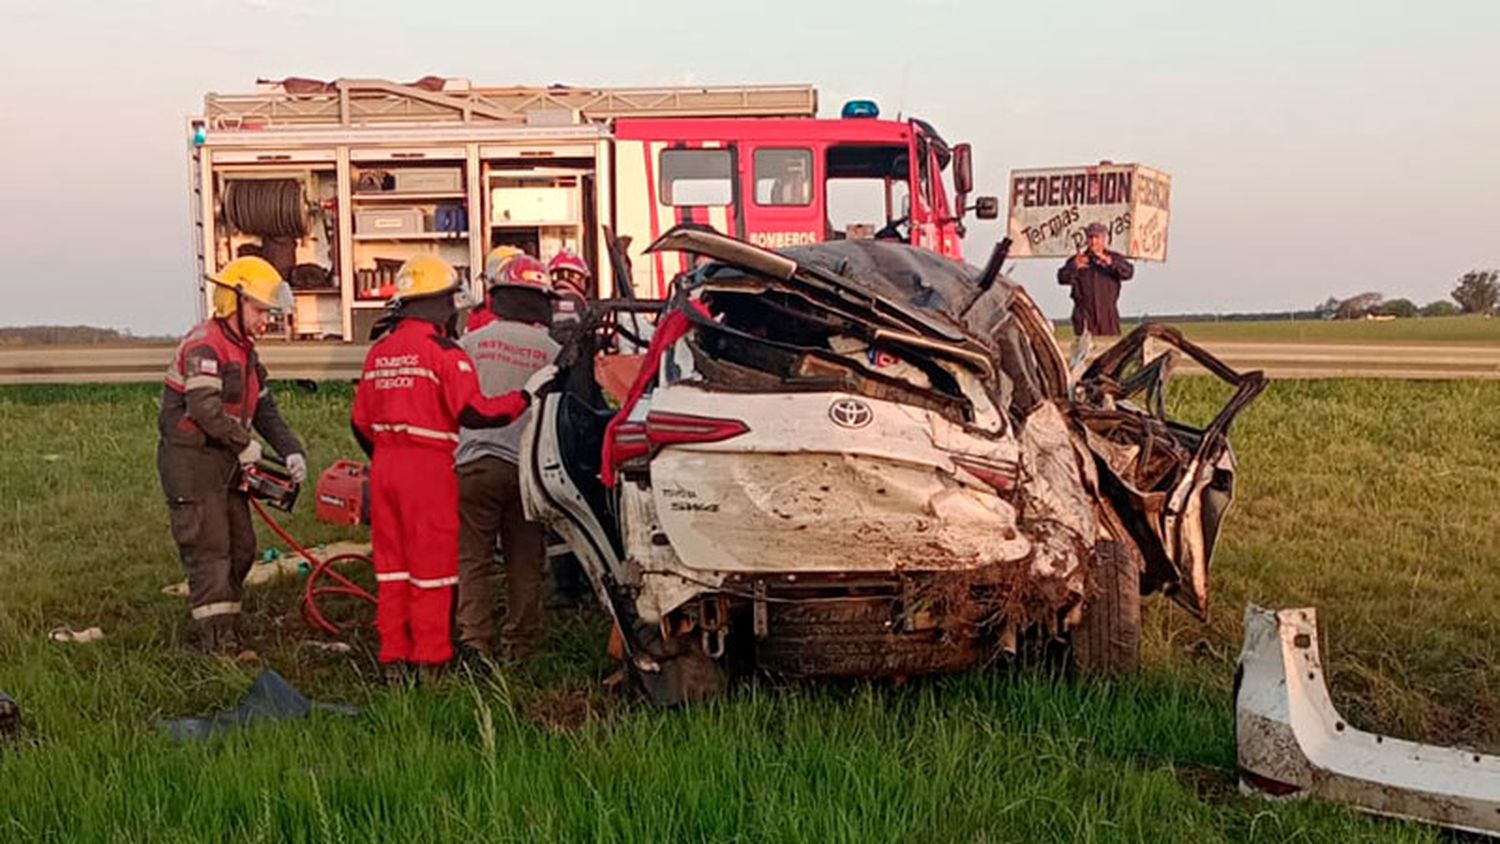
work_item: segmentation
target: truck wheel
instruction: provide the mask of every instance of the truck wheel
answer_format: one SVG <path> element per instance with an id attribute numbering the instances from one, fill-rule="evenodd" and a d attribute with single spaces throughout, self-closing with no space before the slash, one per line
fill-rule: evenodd
<path id="1" fill-rule="evenodd" d="M 1091 588 L 1085 603 L 1080 625 L 1071 632 L 1071 663 L 1079 671 L 1087 674 L 1109 676 L 1134 670 L 1139 664 L 1141 599 L 1139 574 L 1132 555 L 1124 542 L 1100 541 L 1096 546 L 1091 574 Z"/>

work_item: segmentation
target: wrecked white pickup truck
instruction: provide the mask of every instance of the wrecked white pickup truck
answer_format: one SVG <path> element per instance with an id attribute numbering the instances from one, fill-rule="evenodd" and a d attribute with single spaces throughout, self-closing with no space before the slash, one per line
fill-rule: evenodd
<path id="1" fill-rule="evenodd" d="M 715 233 L 679 227 L 662 236 L 650 250 L 684 250 L 704 259 L 659 310 L 646 354 L 621 357 L 612 350 L 635 343 L 640 303 L 600 304 L 561 356 L 561 373 L 523 436 L 523 495 L 529 512 L 568 540 L 617 625 L 620 653 L 654 701 L 674 703 L 715 694 L 733 674 L 754 670 L 797 676 L 908 676 L 961 670 L 994 660 L 1030 633 L 1071 644 L 1072 659 L 1083 670 L 1114 673 L 1137 662 L 1141 595 L 1169 593 L 1199 617 L 1207 612 L 1210 556 L 1233 491 L 1235 464 L 1226 435 L 1232 420 L 1266 385 L 1261 373 L 1236 373 L 1164 326 L 1143 327 L 1107 351 L 1074 380 L 1041 312 L 1024 290 L 999 274 L 1003 247 L 982 271 L 907 245 L 849 239 L 773 253 Z M 1213 423 L 1199 430 L 1166 419 L 1164 385 L 1182 353 L 1237 388 Z M 607 397 L 598 376 L 624 362 L 638 369 L 633 382 Z"/>

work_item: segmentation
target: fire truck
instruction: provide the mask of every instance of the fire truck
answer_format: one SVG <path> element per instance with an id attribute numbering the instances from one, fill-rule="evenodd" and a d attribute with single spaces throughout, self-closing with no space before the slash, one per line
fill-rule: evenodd
<path id="1" fill-rule="evenodd" d="M 261 81 L 252 94 L 207 94 L 202 112 L 187 121 L 192 236 L 197 260 L 195 291 L 201 312 L 210 301 L 205 276 L 246 253 L 265 256 L 290 280 L 296 306 L 279 331 L 286 338 L 362 341 L 391 293 L 397 266 L 415 254 L 434 252 L 458 268 L 478 296 L 484 257 L 493 246 L 513 245 L 545 260 L 563 249 L 579 254 L 596 270 L 594 296 L 661 297 L 686 261 L 642 252 L 659 234 L 679 223 L 697 223 L 771 249 L 846 237 L 897 238 L 959 260 L 966 213 L 988 220 L 998 214 L 998 201 L 986 196 L 970 202 L 972 167 L 969 144 L 949 144 L 924 120 L 883 120 L 871 101 L 851 101 L 838 119 L 817 119 L 818 92 L 808 85 L 672 88 L 478 87 L 462 79 L 428 77 L 411 84 L 356 79 Z M 627 260 L 608 260 L 611 242 Z M 629 266 L 629 278 L 616 278 L 615 265 Z"/>

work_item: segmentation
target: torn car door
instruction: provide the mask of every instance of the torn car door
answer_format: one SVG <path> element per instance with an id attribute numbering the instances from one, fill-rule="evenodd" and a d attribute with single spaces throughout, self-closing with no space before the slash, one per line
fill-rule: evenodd
<path id="1" fill-rule="evenodd" d="M 1231 423 L 1268 384 L 1261 371 L 1237 372 L 1200 347 L 1184 339 L 1175 327 L 1146 323 L 1108 349 L 1087 368 L 1076 384 L 1072 411 L 1100 465 L 1104 491 L 1140 548 L 1145 562 L 1143 592 L 1163 590 L 1200 618 L 1207 618 L 1210 562 L 1222 521 L 1232 501 L 1236 463 L 1227 436 Z M 1197 429 L 1167 418 L 1166 389 L 1174 367 L 1183 354 L 1236 390 L 1205 428 Z"/>

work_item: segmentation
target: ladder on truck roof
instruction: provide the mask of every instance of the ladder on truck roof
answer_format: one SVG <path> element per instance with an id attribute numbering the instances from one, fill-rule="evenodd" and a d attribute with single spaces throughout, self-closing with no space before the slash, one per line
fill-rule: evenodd
<path id="1" fill-rule="evenodd" d="M 206 94 L 204 102 L 204 120 L 210 129 L 415 124 L 508 124 L 552 126 L 604 121 L 626 117 L 813 117 L 817 108 L 816 89 L 806 85 L 611 88 L 535 87 L 472 87 L 466 80 L 427 78 L 418 85 L 366 79 L 340 79 L 326 83 L 313 80 L 289 80 L 262 84 L 256 94 Z"/>

